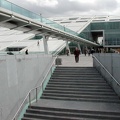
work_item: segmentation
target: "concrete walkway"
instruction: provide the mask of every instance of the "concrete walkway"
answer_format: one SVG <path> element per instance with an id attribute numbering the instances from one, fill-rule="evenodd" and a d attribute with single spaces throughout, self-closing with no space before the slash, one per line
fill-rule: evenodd
<path id="1" fill-rule="evenodd" d="M 93 67 L 93 60 L 92 55 L 88 56 L 87 54 L 86 56 L 83 54 L 81 54 L 79 58 L 79 62 L 77 64 L 75 61 L 74 55 L 73 54 L 69 56 L 65 55 L 62 55 L 58 57 L 62 59 L 62 65 L 59 66 L 69 66 L 82 67 Z"/>

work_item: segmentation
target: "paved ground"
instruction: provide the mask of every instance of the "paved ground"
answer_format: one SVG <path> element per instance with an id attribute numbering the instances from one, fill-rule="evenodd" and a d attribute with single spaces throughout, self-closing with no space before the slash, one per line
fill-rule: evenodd
<path id="1" fill-rule="evenodd" d="M 66 56 L 68 55 L 62 55 L 58 57 L 61 58 L 62 58 L 62 65 L 60 66 L 73 66 L 78 67 L 76 66 L 81 67 L 93 67 L 93 60 L 92 55 L 88 56 L 87 54 L 86 57 L 83 53 L 82 55 L 80 55 L 79 59 L 79 63 L 76 63 L 75 60 L 74 55 Z"/>

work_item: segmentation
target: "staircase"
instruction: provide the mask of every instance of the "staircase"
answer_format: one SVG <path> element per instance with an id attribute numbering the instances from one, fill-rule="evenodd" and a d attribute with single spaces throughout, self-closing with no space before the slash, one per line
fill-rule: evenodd
<path id="1" fill-rule="evenodd" d="M 108 85 L 104 79 L 98 72 L 95 68 L 91 67 L 57 67 L 54 72 L 49 81 L 40 99 L 37 103 L 33 103 L 31 107 L 30 105 L 23 117 L 22 120 L 74 120 L 120 120 L 120 100 L 119 98 L 109 85 Z"/>

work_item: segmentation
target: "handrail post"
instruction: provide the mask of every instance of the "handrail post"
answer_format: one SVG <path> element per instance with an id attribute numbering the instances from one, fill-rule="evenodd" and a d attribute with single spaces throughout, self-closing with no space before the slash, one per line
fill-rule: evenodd
<path id="1" fill-rule="evenodd" d="M 43 90 L 43 84 L 42 82 L 41 86 L 42 92 Z"/>
<path id="2" fill-rule="evenodd" d="M 51 70 L 51 76 L 52 74 L 52 66 L 51 68 L 50 72 Z"/>
<path id="3" fill-rule="evenodd" d="M 36 103 L 37 101 L 37 87 L 36 89 Z"/>
<path id="4" fill-rule="evenodd" d="M 31 96 L 29 92 L 29 104 L 31 107 Z"/>

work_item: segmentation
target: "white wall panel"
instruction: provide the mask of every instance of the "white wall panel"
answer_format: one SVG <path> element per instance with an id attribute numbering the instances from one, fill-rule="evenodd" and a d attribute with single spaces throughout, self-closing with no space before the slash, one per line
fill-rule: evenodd
<path id="1" fill-rule="evenodd" d="M 13 115 L 18 108 L 20 104 L 27 94 L 29 90 L 35 87 L 36 86 L 40 85 L 40 84 L 43 79 L 43 77 L 45 74 L 44 72 L 47 70 L 52 60 L 52 56 L 50 55 L 31 54 L 27 55 L 12 55 L 0 56 L 0 120 L 11 120 L 13 116 Z"/>
<path id="2" fill-rule="evenodd" d="M 116 80 L 120 85 L 120 54 L 112 53 L 102 53 L 100 54 L 94 54 L 103 65 L 110 73 Z M 112 78 L 100 65 L 97 61 L 96 62 L 94 58 L 93 62 L 94 61 L 93 65 L 94 63 L 94 65 L 101 73 L 106 79 L 110 84 L 119 96 L 120 96 L 120 86 L 116 83 L 114 79 L 112 79 Z"/>

